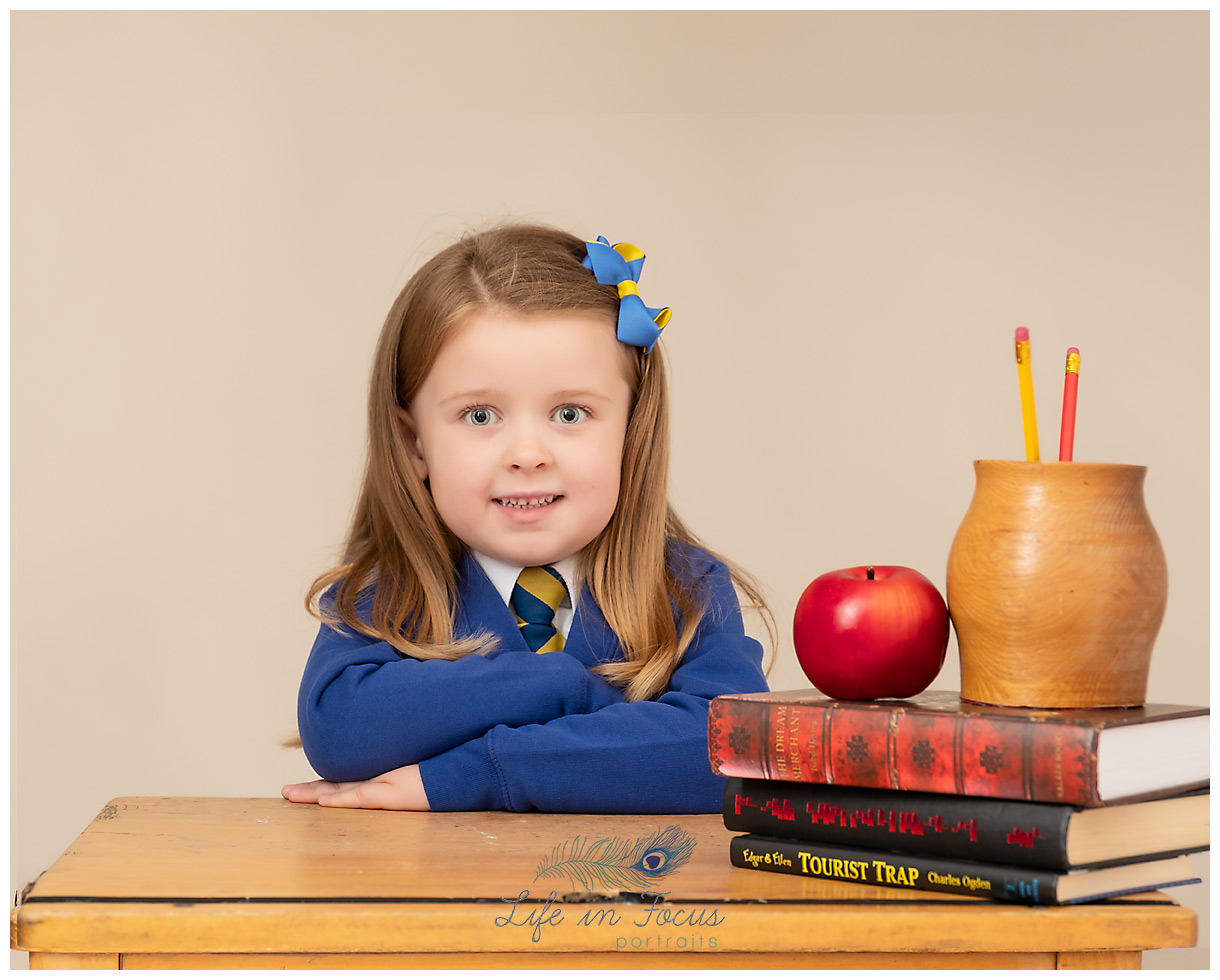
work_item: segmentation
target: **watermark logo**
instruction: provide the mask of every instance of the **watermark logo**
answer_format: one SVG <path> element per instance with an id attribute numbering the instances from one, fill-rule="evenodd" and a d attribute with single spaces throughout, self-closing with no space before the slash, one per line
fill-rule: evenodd
<path id="1" fill-rule="evenodd" d="M 549 857 L 540 862 L 535 879 L 567 877 L 574 886 L 588 890 L 600 885 L 606 888 L 641 893 L 655 891 L 658 884 L 682 868 L 689 860 L 696 844 L 693 837 L 679 826 L 673 825 L 642 838 L 603 838 L 594 840 L 578 836 L 556 846 Z"/>
<path id="2" fill-rule="evenodd" d="M 575 890 L 562 896 L 553 888 L 545 898 L 531 896 L 529 889 L 501 900 L 511 906 L 506 914 L 494 917 L 496 927 L 525 927 L 532 943 L 539 943 L 552 927 L 560 931 L 595 928 L 615 950 L 671 951 L 718 948 L 717 936 L 703 932 L 722 924 L 725 916 L 717 909 L 671 905 L 667 900 L 668 890 L 659 886 L 687 864 L 695 848 L 696 838 L 675 824 L 639 838 L 595 838 L 577 836 L 559 844 L 539 864 L 535 878 L 567 878 Z M 588 905 L 589 901 L 615 904 Z"/>

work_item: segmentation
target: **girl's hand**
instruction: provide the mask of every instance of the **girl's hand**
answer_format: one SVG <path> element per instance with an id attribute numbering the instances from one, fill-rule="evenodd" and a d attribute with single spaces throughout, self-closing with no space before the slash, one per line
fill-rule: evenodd
<path id="1" fill-rule="evenodd" d="M 389 772 L 369 780 L 346 782 L 333 782 L 322 780 L 285 785 L 281 792 L 285 799 L 298 803 L 316 803 L 322 806 L 356 808 L 431 811 L 423 785 L 418 765 L 410 765 Z"/>

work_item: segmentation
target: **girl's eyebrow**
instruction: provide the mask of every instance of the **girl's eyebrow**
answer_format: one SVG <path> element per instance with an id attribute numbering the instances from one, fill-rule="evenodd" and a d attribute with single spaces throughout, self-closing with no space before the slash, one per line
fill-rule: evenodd
<path id="1" fill-rule="evenodd" d="M 484 388 L 463 391 L 452 394 L 441 399 L 441 404 L 444 405 L 453 402 L 466 401 L 489 400 L 495 399 L 502 394 L 498 389 Z"/>
<path id="2" fill-rule="evenodd" d="M 604 392 L 596 389 L 564 389 L 552 393 L 553 397 L 560 400 L 585 400 L 594 399 L 607 400 L 611 397 Z"/>

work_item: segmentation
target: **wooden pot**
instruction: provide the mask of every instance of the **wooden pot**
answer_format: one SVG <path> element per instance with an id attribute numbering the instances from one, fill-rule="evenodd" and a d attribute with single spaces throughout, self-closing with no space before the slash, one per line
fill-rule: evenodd
<path id="1" fill-rule="evenodd" d="M 1162 546 L 1145 506 L 1143 487 L 1146 467 L 1114 464 L 975 460 L 976 489 L 950 549 L 946 597 L 960 648 L 962 698 L 994 705 L 1063 708 L 1136 706 L 1144 704 L 1151 653 L 1167 600 L 1167 567 Z"/>

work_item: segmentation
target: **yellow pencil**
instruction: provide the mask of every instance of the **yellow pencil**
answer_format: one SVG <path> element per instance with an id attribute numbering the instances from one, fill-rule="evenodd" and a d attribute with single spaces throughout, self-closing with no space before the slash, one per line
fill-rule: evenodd
<path id="1" fill-rule="evenodd" d="M 1024 327 L 1018 327 L 1015 334 L 1015 342 L 1026 453 L 1026 460 L 1031 461 L 1039 461 L 1040 457 L 1038 440 L 1030 350 L 1029 331 Z"/>

